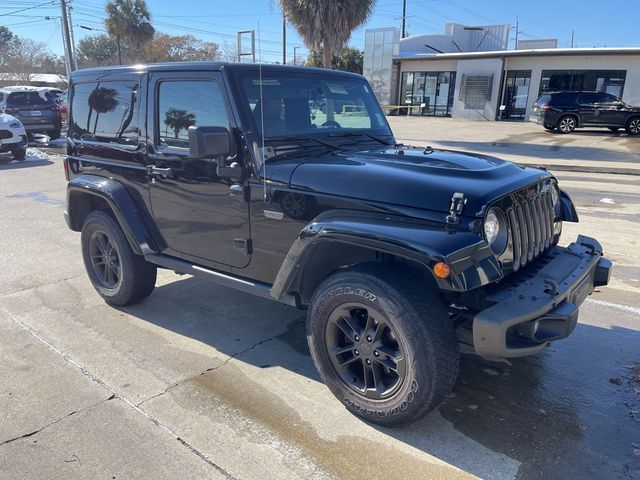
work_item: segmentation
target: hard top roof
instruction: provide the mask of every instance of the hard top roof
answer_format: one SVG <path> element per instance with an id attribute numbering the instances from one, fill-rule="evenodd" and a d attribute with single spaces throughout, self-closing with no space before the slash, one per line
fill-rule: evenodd
<path id="1" fill-rule="evenodd" d="M 114 75 L 116 76 L 141 75 L 148 72 L 183 71 L 218 71 L 227 70 L 232 72 L 241 71 L 256 71 L 261 67 L 264 72 L 273 72 L 278 71 L 296 73 L 314 73 L 322 75 L 337 75 L 349 77 L 362 78 L 358 74 L 330 69 L 289 65 L 267 64 L 237 63 L 210 61 L 186 61 L 182 62 L 173 62 L 116 66 L 95 67 L 74 71 L 71 76 L 72 80 L 84 79 Z"/>

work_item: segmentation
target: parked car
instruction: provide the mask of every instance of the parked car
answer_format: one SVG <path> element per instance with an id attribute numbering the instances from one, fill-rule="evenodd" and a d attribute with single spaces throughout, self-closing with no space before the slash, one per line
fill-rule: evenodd
<path id="1" fill-rule="evenodd" d="M 27 135 L 23 126 L 19 120 L 13 116 L 5 113 L 0 113 L 0 153 L 11 152 L 14 158 L 19 161 L 23 161 L 26 157 Z"/>
<path id="2" fill-rule="evenodd" d="M 562 133 L 571 133 L 575 128 L 590 127 L 605 127 L 612 131 L 616 131 L 621 128 L 625 128 L 626 132 L 631 135 L 640 135 L 640 107 L 629 106 L 613 95 L 601 92 L 590 92 L 584 91 L 578 92 L 562 91 L 546 93 L 539 97 L 533 105 L 529 120 L 543 125 L 545 129 Z"/>
<path id="3" fill-rule="evenodd" d="M 0 109 L 5 112 L 16 117 L 23 125 L 28 134 L 39 133 L 43 133 L 48 135 L 52 139 L 56 139 L 60 137 L 61 133 L 61 115 L 58 106 L 52 98 L 43 91 L 39 91 L 37 88 L 21 87 L 5 87 L 0 90 Z"/>
<path id="4" fill-rule="evenodd" d="M 575 330 L 579 307 L 595 287 L 608 284 L 611 266 L 597 240 L 581 235 L 566 248 L 558 245 L 563 223 L 579 221 L 572 201 L 549 172 L 481 155 L 398 145 L 368 82 L 360 75 L 326 69 L 235 63 L 189 62 L 77 70 L 71 75 L 69 127 L 64 171 L 68 179 L 65 216 L 69 228 L 80 233 L 84 264 L 91 283 L 108 304 L 119 306 L 140 302 L 153 292 L 158 267 L 191 275 L 306 310 L 308 347 L 320 374 L 333 394 L 354 414 L 378 424 L 395 426 L 421 418 L 446 398 L 457 379 L 460 350 L 493 359 L 535 355 Z M 326 117 L 312 114 L 312 105 L 330 99 L 364 107 L 362 114 L 330 112 Z"/>

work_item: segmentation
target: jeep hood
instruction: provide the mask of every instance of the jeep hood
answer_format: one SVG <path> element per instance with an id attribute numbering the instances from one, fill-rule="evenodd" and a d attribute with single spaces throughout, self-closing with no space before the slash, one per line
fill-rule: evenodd
<path id="1" fill-rule="evenodd" d="M 463 214 L 470 216 L 478 214 L 486 204 L 504 195 L 551 176 L 544 170 L 518 166 L 512 163 L 489 156 L 444 150 L 436 150 L 413 147 L 383 147 L 369 150 L 331 152 L 301 163 L 291 172 L 290 185 L 295 189 L 368 201 L 444 212 L 448 212 L 452 195 L 458 191 L 468 199 Z"/>

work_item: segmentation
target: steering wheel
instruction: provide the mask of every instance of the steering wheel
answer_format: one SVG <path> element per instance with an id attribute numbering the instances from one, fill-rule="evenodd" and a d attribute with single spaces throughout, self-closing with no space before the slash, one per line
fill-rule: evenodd
<path id="1" fill-rule="evenodd" d="M 341 128 L 341 125 L 336 121 L 330 120 L 332 121 L 327 121 L 322 124 L 321 125 L 322 128 Z"/>

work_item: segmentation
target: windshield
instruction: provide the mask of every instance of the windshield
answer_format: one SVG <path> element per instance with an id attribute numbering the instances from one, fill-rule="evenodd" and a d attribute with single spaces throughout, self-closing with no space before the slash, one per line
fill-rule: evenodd
<path id="1" fill-rule="evenodd" d="M 263 72 L 261 78 L 258 71 L 243 74 L 240 78 L 240 84 L 244 94 L 246 104 L 259 132 L 264 124 L 265 139 L 296 135 L 306 135 L 321 131 L 333 132 L 368 131 L 391 135 L 383 114 L 371 90 L 364 80 L 353 78 L 329 75 L 324 76 L 317 73 L 271 72 Z"/>

